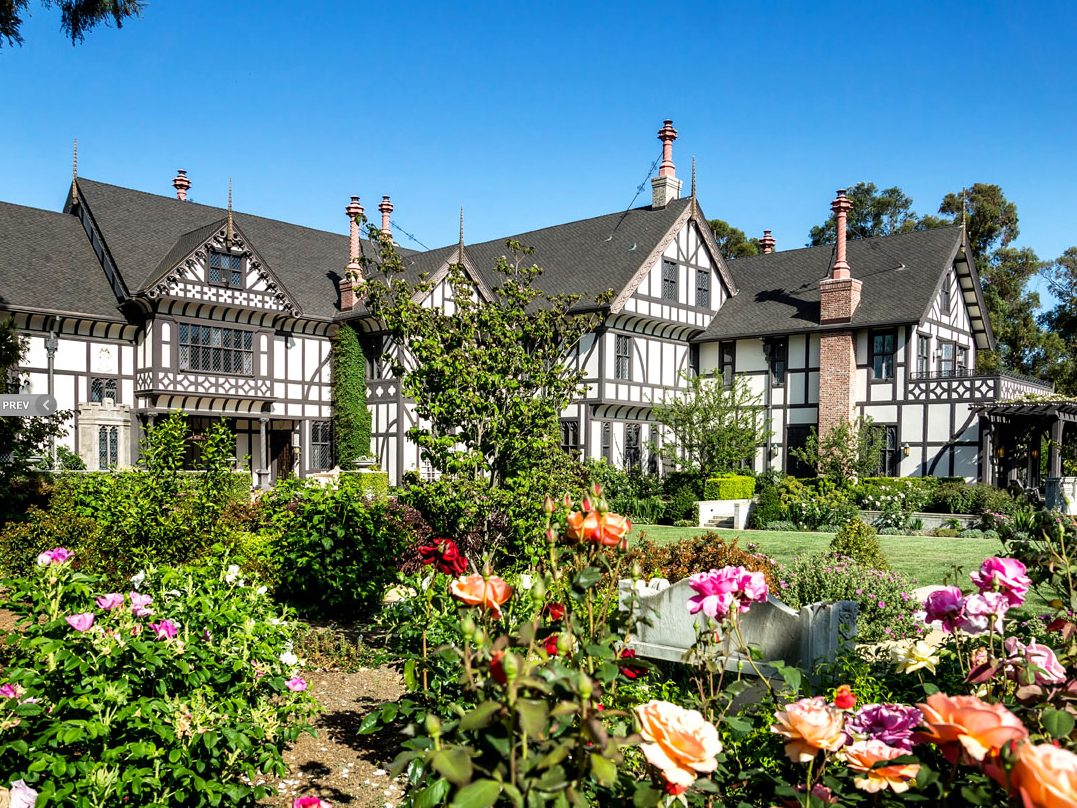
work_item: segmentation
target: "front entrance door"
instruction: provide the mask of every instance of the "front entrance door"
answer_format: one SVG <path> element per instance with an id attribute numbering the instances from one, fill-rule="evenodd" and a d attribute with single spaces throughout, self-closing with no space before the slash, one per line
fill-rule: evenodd
<path id="1" fill-rule="evenodd" d="M 294 449 L 292 445 L 292 431 L 273 431 L 270 440 L 271 460 L 274 480 L 282 480 L 293 474 L 294 462 Z"/>

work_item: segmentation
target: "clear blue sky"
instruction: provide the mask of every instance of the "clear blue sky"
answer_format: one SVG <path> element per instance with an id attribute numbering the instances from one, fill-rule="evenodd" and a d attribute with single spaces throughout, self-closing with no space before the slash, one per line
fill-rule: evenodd
<path id="1" fill-rule="evenodd" d="M 944 194 L 978 181 L 998 183 L 1020 209 L 1020 243 L 1051 259 L 1077 242 L 1077 104 L 1073 63 L 1077 6 L 1067 3 L 651 3 L 221 2 L 150 0 L 143 17 L 118 30 L 100 28 L 75 47 L 59 33 L 59 12 L 31 1 L 24 46 L 0 49 L 0 88 L 5 124 L 0 132 L 0 200 L 54 209 L 61 205 L 70 174 L 72 138 L 78 137 L 80 175 L 167 195 L 177 167 L 188 169 L 195 201 L 224 205 L 230 176 L 234 177 L 236 209 L 346 233 L 345 203 L 356 192 L 371 213 L 384 193 L 396 204 L 395 221 L 432 247 L 455 241 L 459 206 L 465 209 L 467 241 L 477 241 L 625 208 L 660 149 L 655 132 L 668 117 L 680 132 L 673 156 L 687 187 L 692 155 L 697 156 L 700 200 L 706 212 L 756 235 L 769 227 L 783 250 L 804 245 L 810 227 L 825 218 L 836 188 L 865 180 L 906 190 L 919 212 L 934 212 Z"/>

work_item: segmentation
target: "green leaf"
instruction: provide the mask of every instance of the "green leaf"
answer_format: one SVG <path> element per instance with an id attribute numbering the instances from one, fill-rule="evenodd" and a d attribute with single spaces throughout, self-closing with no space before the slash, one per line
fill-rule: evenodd
<path id="1" fill-rule="evenodd" d="M 501 707 L 500 702 L 489 700 L 482 703 L 465 714 L 459 723 L 462 730 L 475 730 L 487 725 L 495 713 L 499 711 Z"/>
<path id="2" fill-rule="evenodd" d="M 434 808 L 442 803 L 450 790 L 450 786 L 449 781 L 443 778 L 439 778 L 416 794 L 413 802 L 414 808 Z"/>
<path id="3" fill-rule="evenodd" d="M 358 734 L 370 734 L 378 730 L 380 727 L 381 712 L 375 711 L 366 715 L 363 719 L 357 731 Z"/>
<path id="4" fill-rule="evenodd" d="M 540 770 L 548 768 L 563 761 L 570 751 L 571 745 L 569 742 L 556 746 L 536 764 L 536 769 Z"/>
<path id="5" fill-rule="evenodd" d="M 600 754 L 594 753 L 590 753 L 590 765 L 592 773 L 599 782 L 604 785 L 611 785 L 616 781 L 617 775 L 617 768 L 615 764 Z"/>
<path id="6" fill-rule="evenodd" d="M 1041 717 L 1041 722 L 1048 733 L 1052 738 L 1059 739 L 1069 735 L 1073 731 L 1075 724 L 1075 720 L 1073 715 L 1066 711 L 1053 708 L 1048 708 L 1043 713 Z"/>
<path id="7" fill-rule="evenodd" d="M 405 685 L 409 691 L 413 691 L 417 689 L 416 667 L 416 659 L 410 659 L 405 663 L 403 675 Z"/>
<path id="8" fill-rule="evenodd" d="M 439 751 L 432 757 L 430 763 L 433 768 L 454 784 L 460 786 L 470 781 L 473 771 L 470 756 L 467 750 L 461 747 L 451 747 Z"/>
<path id="9" fill-rule="evenodd" d="M 451 804 L 451 808 L 491 808 L 497 800 L 501 790 L 501 784 L 495 781 L 487 779 L 482 779 L 468 785 L 458 791 Z"/>
<path id="10" fill-rule="evenodd" d="M 923 688 L 925 695 L 929 696 L 940 692 L 939 688 L 935 684 L 928 682 L 923 683 Z"/>
<path id="11" fill-rule="evenodd" d="M 647 783 L 639 783 L 633 795 L 633 802 L 634 808 L 653 808 L 658 805 L 662 798 L 662 792 L 652 787 Z"/>
<path id="12" fill-rule="evenodd" d="M 538 738 L 544 735 L 548 717 L 548 705 L 544 700 L 532 699 L 519 699 L 515 707 L 519 718 L 519 724 L 522 731 L 532 738 Z"/>
<path id="13" fill-rule="evenodd" d="M 390 702 L 383 706 L 381 713 L 381 722 L 385 724 L 389 724 L 395 719 L 398 712 L 398 707 L 396 703 Z"/>
<path id="14" fill-rule="evenodd" d="M 577 574 L 573 582 L 574 587 L 580 590 L 585 590 L 595 585 L 602 577 L 602 571 L 594 567 L 588 567 Z"/>

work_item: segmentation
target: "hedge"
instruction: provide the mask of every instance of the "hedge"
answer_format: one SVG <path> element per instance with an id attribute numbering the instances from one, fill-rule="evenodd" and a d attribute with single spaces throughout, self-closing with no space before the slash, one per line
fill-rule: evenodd
<path id="1" fill-rule="evenodd" d="M 370 471 L 348 471 L 340 473 L 341 484 L 354 488 L 364 497 L 380 501 L 388 499 L 389 485 L 389 477 L 386 472 Z"/>
<path id="2" fill-rule="evenodd" d="M 705 483 L 704 500 L 718 500 L 749 499 L 753 497 L 755 489 L 755 478 L 747 476 L 730 476 L 709 478 Z"/>

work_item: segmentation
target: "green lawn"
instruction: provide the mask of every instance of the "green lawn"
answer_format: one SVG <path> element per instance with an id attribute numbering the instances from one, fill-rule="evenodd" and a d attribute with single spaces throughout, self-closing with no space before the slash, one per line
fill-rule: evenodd
<path id="1" fill-rule="evenodd" d="M 968 573 L 978 568 L 984 558 L 1002 553 L 1001 543 L 995 540 L 973 539 L 953 539 L 918 536 L 909 537 L 879 536 L 880 543 L 894 569 L 913 577 L 922 585 L 941 584 L 954 564 L 963 568 L 958 586 L 969 587 Z M 826 551 L 833 534 L 745 530 L 714 530 L 728 540 L 738 537 L 742 548 L 751 543 L 757 544 L 762 552 L 783 564 L 790 564 L 796 556 Z M 638 525 L 633 528 L 630 540 L 643 535 L 660 544 L 675 542 L 700 533 L 704 529 L 648 525 Z"/>

